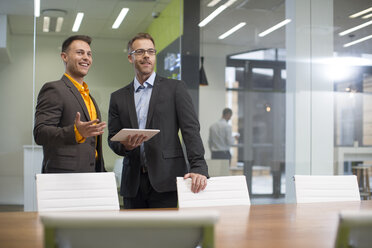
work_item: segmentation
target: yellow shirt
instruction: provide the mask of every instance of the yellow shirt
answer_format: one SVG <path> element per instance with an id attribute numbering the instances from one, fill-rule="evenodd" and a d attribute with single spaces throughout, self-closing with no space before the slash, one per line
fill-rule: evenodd
<path id="1" fill-rule="evenodd" d="M 69 75 L 66 73 L 64 74 L 67 78 L 71 79 L 70 80 L 78 90 L 80 93 L 84 101 L 89 113 L 90 119 L 90 120 L 94 120 L 97 119 L 97 114 L 96 109 L 92 100 L 90 96 L 89 95 L 89 91 L 88 86 L 84 81 L 82 85 L 75 80 Z M 79 133 L 76 127 L 76 125 L 74 125 L 75 137 L 77 142 L 80 143 L 84 143 L 86 139 Z M 97 156 L 97 150 L 96 152 L 96 158 Z"/>

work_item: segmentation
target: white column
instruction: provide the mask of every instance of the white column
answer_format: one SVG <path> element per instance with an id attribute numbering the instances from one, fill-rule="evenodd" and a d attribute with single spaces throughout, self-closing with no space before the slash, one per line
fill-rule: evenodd
<path id="1" fill-rule="evenodd" d="M 331 57 L 333 53 L 333 5 L 332 0 L 286 0 L 286 18 L 291 19 L 291 23 L 286 26 L 287 72 L 286 123 L 286 202 L 295 202 L 293 175 L 298 174 L 310 175 L 315 174 L 333 174 L 333 83 L 325 75 L 325 66 L 318 61 L 325 57 Z"/>

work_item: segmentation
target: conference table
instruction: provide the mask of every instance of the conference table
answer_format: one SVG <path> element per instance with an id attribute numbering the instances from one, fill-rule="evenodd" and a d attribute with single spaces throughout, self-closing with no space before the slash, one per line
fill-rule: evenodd
<path id="1" fill-rule="evenodd" d="M 338 215 L 340 211 L 355 211 L 372 210 L 372 200 L 367 201 L 355 202 L 304 203 L 300 204 L 284 204 L 218 207 L 212 209 L 219 211 L 220 216 L 215 228 L 215 247 L 219 248 L 260 247 L 333 247 L 335 241 L 338 223 Z M 0 212 L 0 247 L 13 248 L 39 248 L 43 247 L 43 227 L 41 223 L 37 212 Z M 204 210 L 207 208 L 190 208 L 181 211 L 187 211 Z M 176 209 L 165 209 L 168 211 L 180 211 Z"/>

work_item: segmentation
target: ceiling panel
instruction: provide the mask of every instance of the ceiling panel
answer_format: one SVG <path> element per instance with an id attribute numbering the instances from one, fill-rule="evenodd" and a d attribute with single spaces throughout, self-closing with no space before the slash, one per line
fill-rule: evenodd
<path id="1" fill-rule="evenodd" d="M 71 30 L 77 11 L 83 11 L 85 16 L 79 33 L 84 33 L 99 38 L 118 39 L 127 40 L 137 32 L 145 30 L 153 20 L 152 13 L 162 11 L 171 0 L 62 0 L 41 0 L 41 10 L 48 9 L 61 9 L 67 12 L 61 33 L 42 33 L 42 18 L 37 19 L 37 35 L 50 36 L 66 36 L 74 34 Z M 262 38 L 258 37 L 259 33 L 285 19 L 285 0 L 238 0 L 207 25 L 200 30 L 203 43 L 248 47 L 254 48 L 285 47 L 285 32 L 283 28 L 274 32 L 268 36 Z M 334 25 L 332 29 L 321 27 L 315 27 L 314 32 L 334 32 L 334 39 L 335 51 L 346 52 L 352 50 L 341 47 L 344 43 L 372 34 L 372 26 L 353 32 L 352 36 L 338 37 L 339 32 L 367 21 L 360 18 L 350 19 L 349 15 L 372 6 L 371 0 L 334 0 Z M 33 0 L 0 0 L 0 14 L 8 14 L 8 21 L 11 34 L 33 34 Z M 129 7 L 130 11 L 119 29 L 114 30 L 110 28 L 122 7 Z M 218 40 L 218 36 L 222 34 L 240 22 L 248 23 L 243 28 L 224 40 Z M 202 19 L 228 0 L 223 0 L 216 6 L 212 8 L 206 6 L 211 0 L 201 0 L 201 17 Z M 359 45 L 353 46 L 353 52 L 372 53 L 372 39 Z"/>

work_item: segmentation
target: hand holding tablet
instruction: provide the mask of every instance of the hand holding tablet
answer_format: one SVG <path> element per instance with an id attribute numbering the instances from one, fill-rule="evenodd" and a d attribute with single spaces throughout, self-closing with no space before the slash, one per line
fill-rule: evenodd
<path id="1" fill-rule="evenodd" d="M 140 135 L 144 135 L 146 137 L 143 141 L 147 141 L 161 131 L 157 129 L 133 129 L 125 128 L 121 130 L 115 135 L 111 138 L 111 141 L 124 141 L 126 140 L 128 136 Z"/>

